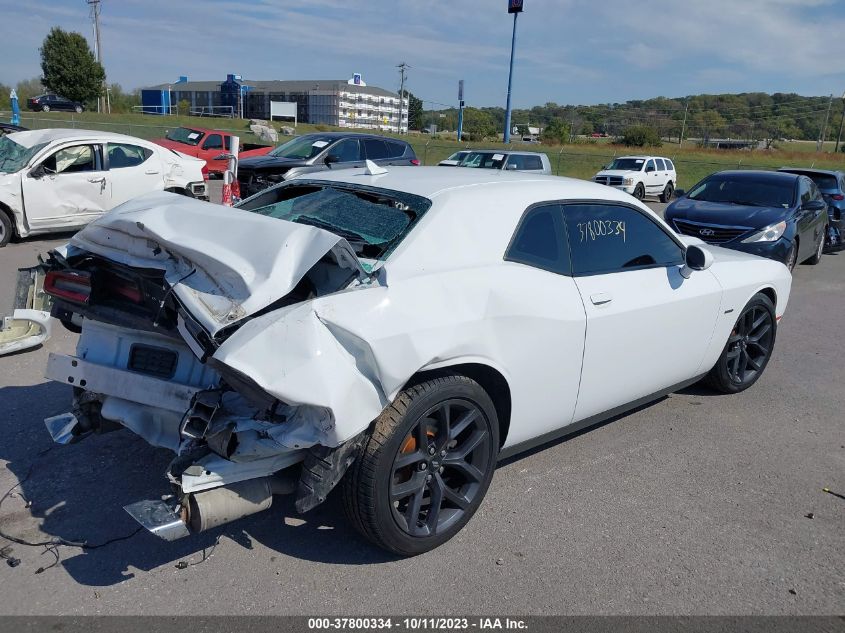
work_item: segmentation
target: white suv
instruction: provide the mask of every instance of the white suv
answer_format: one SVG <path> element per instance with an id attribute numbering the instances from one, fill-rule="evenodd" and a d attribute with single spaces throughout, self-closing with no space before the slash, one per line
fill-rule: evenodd
<path id="1" fill-rule="evenodd" d="M 674 190 L 677 176 L 674 164 L 670 159 L 664 157 L 648 156 L 625 156 L 614 159 L 612 163 L 596 174 L 593 179 L 597 183 L 608 185 L 626 192 L 639 199 L 643 199 L 646 195 L 659 197 L 661 202 L 670 202 Z"/>

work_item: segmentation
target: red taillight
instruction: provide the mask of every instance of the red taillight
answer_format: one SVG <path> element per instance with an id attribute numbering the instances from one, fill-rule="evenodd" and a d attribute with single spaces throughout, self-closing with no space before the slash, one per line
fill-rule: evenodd
<path id="1" fill-rule="evenodd" d="M 841 194 L 832 194 L 831 197 L 833 200 L 840 201 L 845 200 L 845 195 Z"/>
<path id="2" fill-rule="evenodd" d="M 412 165 L 418 166 L 421 164 L 419 159 L 414 158 L 416 159 L 411 159 L 411 161 L 410 161 Z"/>
<path id="3" fill-rule="evenodd" d="M 233 197 L 238 198 L 242 197 L 241 196 L 240 185 L 238 180 L 236 179 L 231 183 L 232 193 Z"/>
<path id="4" fill-rule="evenodd" d="M 90 273 L 70 271 L 51 271 L 46 274 L 44 282 L 44 291 L 51 296 L 61 299 L 80 304 L 87 304 L 90 298 L 91 290 L 91 278 Z"/>
<path id="5" fill-rule="evenodd" d="M 204 164 L 201 169 L 203 179 L 206 181 L 209 180 L 209 172 L 207 164 Z"/>

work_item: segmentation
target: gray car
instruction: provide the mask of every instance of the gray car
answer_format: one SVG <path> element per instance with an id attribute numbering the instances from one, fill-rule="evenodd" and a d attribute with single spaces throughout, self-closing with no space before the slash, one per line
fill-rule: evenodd
<path id="1" fill-rule="evenodd" d="M 459 163 L 457 167 L 496 169 L 551 175 L 552 171 L 549 159 L 545 153 L 520 151 L 500 150 L 471 150 Z"/>
<path id="2" fill-rule="evenodd" d="M 843 218 L 845 211 L 845 172 L 840 171 L 816 169 L 784 167 L 777 171 L 787 172 L 807 176 L 816 184 L 828 206 L 829 226 L 827 240 L 830 245 L 837 246 L 842 244 Z"/>

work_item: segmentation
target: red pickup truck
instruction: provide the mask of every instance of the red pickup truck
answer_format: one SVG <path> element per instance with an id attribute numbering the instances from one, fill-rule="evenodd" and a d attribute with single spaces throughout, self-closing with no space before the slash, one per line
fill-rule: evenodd
<path id="1" fill-rule="evenodd" d="M 214 160 L 216 156 L 231 150 L 231 139 L 234 134 L 220 130 L 189 127 L 180 127 L 169 131 L 164 138 L 154 139 L 153 142 L 167 148 L 198 158 L 205 159 L 208 172 L 212 174 L 221 174 L 227 169 L 227 160 Z M 274 147 L 240 142 L 239 158 L 264 155 Z"/>

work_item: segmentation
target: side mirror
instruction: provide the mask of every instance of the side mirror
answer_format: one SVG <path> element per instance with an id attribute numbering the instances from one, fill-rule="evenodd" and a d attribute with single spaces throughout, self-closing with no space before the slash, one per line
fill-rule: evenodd
<path id="1" fill-rule="evenodd" d="M 47 174 L 47 169 L 42 163 L 37 166 L 31 170 L 28 174 L 29 177 L 35 179 L 40 179 Z"/>
<path id="2" fill-rule="evenodd" d="M 680 198 L 686 195 L 687 192 L 683 189 L 675 189 L 674 191 L 674 195 L 676 198 Z"/>
<path id="3" fill-rule="evenodd" d="M 802 209 L 808 211 L 821 211 L 827 209 L 827 205 L 824 201 L 820 200 L 810 200 L 802 206 Z"/>
<path id="4" fill-rule="evenodd" d="M 342 161 L 341 160 L 340 156 L 332 154 L 330 154 L 325 157 L 324 162 L 327 166 L 328 166 L 334 163 L 338 163 Z"/>
<path id="5" fill-rule="evenodd" d="M 713 264 L 713 257 L 709 250 L 700 246 L 694 245 L 689 245 L 685 252 L 685 263 L 680 272 L 685 279 L 689 278 L 694 270 L 706 270 Z"/>

